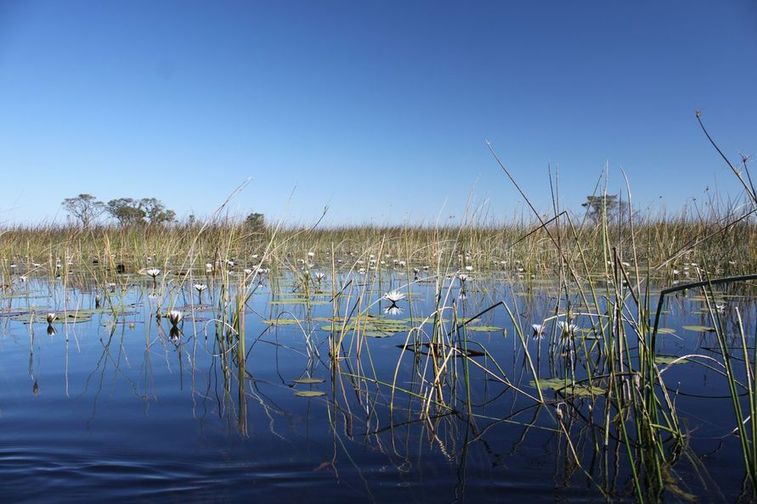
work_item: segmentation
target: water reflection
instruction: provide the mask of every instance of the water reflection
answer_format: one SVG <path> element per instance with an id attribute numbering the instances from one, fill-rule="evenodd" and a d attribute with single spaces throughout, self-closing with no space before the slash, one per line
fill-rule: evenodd
<path id="1" fill-rule="evenodd" d="M 571 497 L 631 498 L 634 467 L 628 461 L 652 457 L 642 437 L 623 431 L 636 421 L 631 411 L 651 391 L 643 389 L 638 372 L 639 342 L 629 338 L 622 342 L 604 336 L 613 327 L 609 316 L 597 317 L 580 297 L 551 287 L 504 291 L 498 282 L 450 277 L 438 292 L 433 285 L 415 284 L 403 307 L 381 305 L 383 287 L 336 278 L 338 290 L 324 278 L 305 296 L 301 284 L 287 277 L 278 279 L 279 289 L 209 284 L 206 294 L 193 283 L 149 282 L 115 290 L 27 281 L 28 295 L 3 299 L 1 361 L 8 384 L 24 371 L 30 381 L 33 401 L 20 398 L 12 385 L 1 396 L 4 414 L 26 419 L 68 411 L 74 426 L 64 435 L 45 423 L 34 435 L 19 421 L 5 431 L 26 443 L 56 443 L 66 436 L 97 439 L 92 456 L 107 459 L 130 445 L 129 463 L 142 467 L 148 462 L 140 450 L 164 449 L 163 458 L 197 460 L 183 469 L 186 481 L 199 481 L 228 462 L 230 479 L 241 483 L 250 473 L 262 478 L 272 467 L 295 480 L 342 485 L 316 501 L 345 494 L 378 500 L 396 494 L 396 487 L 410 489 L 410 500 L 423 500 L 424 495 L 452 495 L 456 499 L 495 499 L 501 486 L 524 482 L 523 493 L 537 488 Z M 666 379 L 657 396 L 672 403 L 689 427 L 685 440 L 670 434 L 652 448 L 664 451 L 665 468 L 686 484 L 666 482 L 670 491 L 709 496 L 715 490 L 733 498 L 739 457 L 738 440 L 728 436 L 733 427 L 713 406 L 727 391 L 717 367 L 670 361 L 658 369 Z M 702 299 L 679 293 L 666 303 L 659 348 L 661 356 L 719 355 L 716 334 L 683 329 L 713 324 Z M 738 360 L 738 328 L 751 327 L 749 345 L 754 348 L 755 307 L 753 292 L 723 291 L 726 301 L 714 304 Z M 28 354 L 27 370 L 18 369 L 14 359 L 21 349 Z M 185 436 L 185 444 L 165 447 L 165 440 Z M 61 315 L 55 322 L 44 319 L 49 307 Z M 631 336 L 634 315 L 622 320 Z M 387 279 L 392 289 L 408 279 Z M 700 457 L 705 452 L 710 458 L 705 470 Z"/>

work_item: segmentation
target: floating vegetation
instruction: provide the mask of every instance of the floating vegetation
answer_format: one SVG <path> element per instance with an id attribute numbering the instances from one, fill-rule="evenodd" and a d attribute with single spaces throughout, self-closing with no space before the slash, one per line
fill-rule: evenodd
<path id="1" fill-rule="evenodd" d="M 679 356 L 663 355 L 655 355 L 655 363 L 659 365 L 682 364 L 689 362 L 687 358 L 677 357 Z"/>
<path id="2" fill-rule="evenodd" d="M 696 325 L 685 325 L 684 324 L 683 329 L 690 331 L 697 332 L 715 332 L 716 330 L 715 328 L 710 326 Z"/>
<path id="3" fill-rule="evenodd" d="M 300 391 L 296 391 L 295 394 L 296 396 L 308 398 L 313 398 L 320 397 L 325 395 L 325 392 L 321 391 L 307 390 L 302 390 Z"/>
<path id="4" fill-rule="evenodd" d="M 578 397 L 595 396 L 605 394 L 605 390 L 599 387 L 585 384 L 576 384 L 566 383 L 565 379 L 555 378 L 550 379 L 542 379 L 530 382 L 530 386 L 544 390 L 551 390 L 563 397 Z"/>
<path id="5" fill-rule="evenodd" d="M 293 380 L 294 383 L 301 384 L 319 384 L 324 382 L 325 380 L 324 379 L 309 377 L 302 377 L 304 378 L 300 378 Z"/>
<path id="6" fill-rule="evenodd" d="M 465 331 L 480 332 L 500 332 L 507 333 L 506 329 L 503 327 L 487 325 L 480 325 L 470 324 L 465 326 Z"/>

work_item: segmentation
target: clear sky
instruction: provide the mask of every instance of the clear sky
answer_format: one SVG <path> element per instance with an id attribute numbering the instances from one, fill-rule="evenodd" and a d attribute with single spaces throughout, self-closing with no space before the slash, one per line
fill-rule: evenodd
<path id="1" fill-rule="evenodd" d="M 0 223 L 62 221 L 61 200 L 86 191 L 105 201 L 118 197 L 158 197 L 181 216 L 210 214 L 238 184 L 251 177 L 251 183 L 229 208 L 237 214 L 257 211 L 293 222 L 313 222 L 327 204 L 329 224 L 432 222 L 486 203 L 487 215 L 506 218 L 523 211 L 523 203 L 490 156 L 485 144 L 487 138 L 540 209 L 549 210 L 547 166 L 559 169 L 563 205 L 577 210 L 607 163 L 610 169 L 610 191 L 621 188 L 620 168 L 627 171 L 637 203 L 675 211 L 695 197 L 701 202 L 707 187 L 735 197 L 739 187 L 697 127 L 693 111 L 702 109 L 707 126 L 731 156 L 757 151 L 757 3 L 752 1 L 605 2 L 573 1 L 538 2 L 290 1 L 0 1 Z"/>

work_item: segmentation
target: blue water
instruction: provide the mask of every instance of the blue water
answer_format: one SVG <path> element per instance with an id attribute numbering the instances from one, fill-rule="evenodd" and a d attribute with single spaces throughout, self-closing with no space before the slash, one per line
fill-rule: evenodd
<path id="1" fill-rule="evenodd" d="M 306 499 L 310 502 L 385 501 L 415 502 L 500 501 L 505 497 L 541 501 L 603 501 L 601 488 L 615 500 L 634 500 L 628 461 L 622 444 L 611 438 L 604 459 L 593 456 L 593 438 L 585 399 L 577 398 L 567 424 L 583 468 L 575 466 L 571 450 L 555 419 L 555 392 L 544 391 L 550 405 L 538 406 L 524 394 L 536 395 L 521 344 L 507 311 L 499 306 L 469 325 L 493 326 L 489 332 L 466 332 L 468 349 L 486 348 L 492 357 L 474 356 L 469 363 L 470 392 L 461 379 L 445 384 L 445 400 L 451 409 L 429 407 L 430 420 L 423 419 L 424 401 L 415 396 L 429 389 L 427 356 L 398 348 L 406 342 L 407 331 L 386 337 L 346 338 L 337 370 L 330 363 L 327 325 L 333 314 L 329 294 L 312 297 L 322 303 L 311 305 L 270 303 L 299 297 L 291 278 L 282 278 L 273 294 L 268 281 L 257 287 L 246 306 L 246 364 L 240 373 L 236 343 L 219 332 L 219 286 L 210 286 L 200 307 L 193 288 L 176 283 L 160 286 L 154 299 L 151 284 L 134 279 L 123 293 L 87 286 L 64 288 L 59 281 L 33 280 L 3 294 L 0 326 L 0 495 L 4 501 L 228 501 L 249 497 L 260 501 Z M 681 456 L 670 471 L 681 490 L 705 500 L 733 500 L 741 494 L 744 475 L 737 437 L 728 434 L 735 425 L 725 380 L 703 365 L 689 363 L 671 366 L 663 375 L 690 438 L 690 456 Z M 560 377 L 570 365 L 550 335 L 534 339 L 529 326 L 553 314 L 558 291 L 546 282 L 527 288 L 495 277 L 469 282 L 464 300 L 455 281 L 447 278 L 443 292 L 462 320 L 502 300 L 517 312 L 540 378 Z M 693 292 L 668 301 L 661 325 L 676 331 L 660 337 L 658 352 L 666 355 L 705 354 L 718 359 L 714 335 L 686 330 L 683 325 L 712 325 Z M 407 278 L 389 277 L 363 291 L 357 278 L 352 296 L 338 299 L 338 314 L 350 313 L 359 293 L 376 318 L 402 320 L 415 327 L 435 308 L 435 282 L 413 284 L 411 296 L 398 302 L 404 313 L 392 316 L 382 313 L 388 304 L 380 294 L 396 286 L 406 291 Z M 754 345 L 754 298 L 730 297 L 723 317 L 732 320 L 737 306 Z M 184 312 L 179 338 L 171 338 L 169 320 L 154 317 L 159 305 L 164 312 L 171 306 Z M 75 323 L 67 315 L 77 310 L 94 310 L 91 320 Z M 302 325 L 267 325 L 265 319 L 297 319 Z M 446 363 L 462 376 L 466 359 L 452 358 Z M 54 334 L 48 334 L 45 313 L 55 311 Z M 574 321 L 581 329 L 590 326 L 591 318 L 578 314 Z M 322 391 L 324 396 L 309 398 L 295 395 L 300 390 Z M 294 383 L 303 376 L 324 379 L 320 384 Z M 393 397 L 390 387 L 396 373 L 398 390 Z M 452 329 L 453 309 L 443 313 Z M 113 318 L 111 305 L 126 313 Z M 513 386 L 502 384 L 500 369 Z M 95 294 L 103 306 L 95 311 Z M 577 375 L 586 375 L 578 362 Z"/>

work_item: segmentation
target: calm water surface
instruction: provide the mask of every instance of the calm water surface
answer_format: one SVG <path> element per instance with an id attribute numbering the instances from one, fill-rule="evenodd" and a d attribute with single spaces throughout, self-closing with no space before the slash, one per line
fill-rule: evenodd
<path id="1" fill-rule="evenodd" d="M 64 288 L 59 281 L 31 280 L 3 293 L 0 323 L 0 493 L 5 501 L 229 501 L 250 496 L 259 501 L 305 498 L 310 502 L 383 501 L 414 502 L 501 501 L 504 497 L 540 501 L 603 501 L 600 486 L 616 500 L 634 500 L 625 448 L 612 438 L 602 458 L 592 449 L 597 440 L 580 397 L 571 400 L 585 416 L 570 414 L 570 433 L 584 469 L 575 466 L 571 448 L 555 419 L 556 393 L 544 390 L 550 406 L 539 406 L 525 394 L 537 395 L 519 338 L 505 308 L 494 308 L 468 326 L 466 348 L 487 351 L 491 355 L 447 359 L 457 378 L 444 385 L 447 408 L 429 406 L 422 398 L 431 386 L 427 345 L 403 351 L 410 326 L 424 329 L 411 335 L 427 342 L 432 324 L 420 324 L 435 309 L 435 282 L 413 284 L 410 296 L 397 303 L 403 313 L 386 314 L 381 295 L 393 287 L 408 293 L 407 278 L 394 276 L 364 292 L 359 310 L 383 321 L 359 339 L 351 331 L 343 342 L 338 370 L 330 364 L 329 343 L 334 306 L 329 295 L 311 295 L 307 304 L 290 277 L 260 284 L 247 303 L 245 313 L 245 369 L 240 372 L 238 344 L 218 322 L 220 286 L 211 284 L 200 305 L 194 288 L 168 282 L 153 291 L 151 283 L 136 278 L 123 281 L 127 289 L 98 289 L 90 285 Z M 743 472 L 738 439 L 728 434 L 735 424 L 725 380 L 703 365 L 684 363 L 668 367 L 664 376 L 688 432 L 696 463 L 683 454 L 671 474 L 681 492 L 667 495 L 674 502 L 687 492 L 707 501 L 734 501 L 742 491 Z M 443 293 L 460 318 L 470 317 L 504 299 L 527 330 L 527 345 L 541 378 L 561 377 L 572 368 L 580 378 L 585 372 L 549 335 L 533 339 L 530 325 L 553 315 L 558 291 L 545 282 L 528 287 L 493 277 L 470 281 L 463 300 L 457 283 L 447 278 Z M 675 332 L 661 336 L 659 352 L 666 355 L 704 354 L 717 358 L 715 336 L 682 328 L 688 325 L 712 325 L 695 292 L 669 300 L 661 325 Z M 732 316 L 738 306 L 753 344 L 755 306 L 750 296 L 729 296 L 724 316 Z M 169 320 L 154 317 L 159 306 L 164 312 L 172 306 L 184 312 L 180 334 L 171 334 Z M 335 303 L 339 315 L 349 314 L 361 293 L 358 278 L 350 298 L 344 295 Z M 578 331 L 592 326 L 592 319 L 575 309 Z M 49 311 L 59 314 L 50 332 L 44 318 Z M 320 397 L 300 397 L 302 391 L 324 392 Z M 444 313 L 452 328 L 453 310 Z M 507 376 L 511 387 L 494 376 Z"/>

